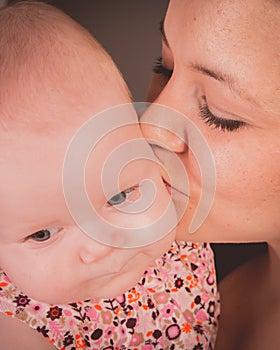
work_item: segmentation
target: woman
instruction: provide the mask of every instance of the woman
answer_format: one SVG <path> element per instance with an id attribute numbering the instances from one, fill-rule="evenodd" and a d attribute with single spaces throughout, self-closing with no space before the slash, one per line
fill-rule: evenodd
<path id="1" fill-rule="evenodd" d="M 279 79 L 280 65 L 280 1 L 263 0 L 233 1 L 171 0 L 162 29 L 163 38 L 162 59 L 156 70 L 149 93 L 149 99 L 178 111 L 187 121 L 183 126 L 181 117 L 169 119 L 168 113 L 156 113 L 156 108 L 142 117 L 144 135 L 158 146 L 156 152 L 165 165 L 172 180 L 173 192 L 179 208 L 184 196 L 189 197 L 188 207 L 179 225 L 180 238 L 221 242 L 268 242 L 268 254 L 246 265 L 229 277 L 221 284 L 222 302 L 221 326 L 216 349 L 250 349 L 279 348 L 280 344 L 276 326 L 280 319 L 279 307 L 280 297 L 279 273 L 280 263 L 280 222 L 279 218 L 280 196 L 280 87 Z M 191 121 L 206 140 L 213 157 L 216 173 L 216 187 L 211 208 L 206 218 L 191 236 L 185 232 L 195 215 L 203 188 L 201 184 L 200 168 L 191 145 L 185 146 L 193 136 L 188 126 Z M 187 170 L 190 190 L 186 192 L 176 174 L 170 160 L 171 151 L 175 151 Z"/>

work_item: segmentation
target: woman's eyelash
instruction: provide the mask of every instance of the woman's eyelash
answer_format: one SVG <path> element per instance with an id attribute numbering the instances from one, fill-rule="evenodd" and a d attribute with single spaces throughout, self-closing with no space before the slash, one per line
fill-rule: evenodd
<path id="1" fill-rule="evenodd" d="M 244 126 L 246 122 L 240 121 L 220 118 L 214 115 L 209 109 L 206 100 L 200 107 L 200 117 L 204 120 L 206 124 L 222 131 L 230 131 L 228 132 L 234 131 Z"/>
<path id="2" fill-rule="evenodd" d="M 236 120 L 220 118 L 216 116 L 209 110 L 205 96 L 204 98 L 204 102 L 200 107 L 200 117 L 205 121 L 207 125 L 211 126 L 224 132 L 229 130 L 229 132 L 234 131 L 246 125 L 245 122 Z M 174 71 L 167 68 L 162 65 L 162 58 L 161 56 L 157 58 L 153 68 L 153 72 L 157 74 L 161 74 L 170 79 Z"/>
<path id="3" fill-rule="evenodd" d="M 153 71 L 153 72 L 157 74 L 161 74 L 168 78 L 169 80 L 173 73 L 173 70 L 167 68 L 162 65 L 162 58 L 161 56 L 157 58 L 154 64 Z"/>

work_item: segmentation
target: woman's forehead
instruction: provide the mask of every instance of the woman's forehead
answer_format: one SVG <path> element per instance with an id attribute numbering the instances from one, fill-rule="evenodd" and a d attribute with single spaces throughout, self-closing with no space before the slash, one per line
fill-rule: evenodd
<path id="1" fill-rule="evenodd" d="M 181 59 L 186 66 L 191 63 L 219 70 L 224 75 L 232 76 L 237 81 L 240 88 L 254 95 L 254 99 L 260 101 L 266 109 L 279 113 L 279 99 L 280 47 L 280 3 L 275 5 L 265 0 L 261 1 L 251 0 L 244 2 L 240 0 L 234 1 L 222 0 L 206 1 L 185 1 L 171 0 L 164 23 L 164 28 L 167 40 L 170 45 L 176 66 Z"/>
<path id="2" fill-rule="evenodd" d="M 224 37 L 228 39 L 237 36 L 239 41 L 244 42 L 249 42 L 253 41 L 265 43 L 264 39 L 272 40 L 279 39 L 280 33 L 279 21 L 280 19 L 280 2 L 274 2 L 267 0 L 251 0 L 245 1 L 237 0 L 233 1 L 225 0 L 219 0 L 207 1 L 197 0 L 185 1 L 171 0 L 167 13 L 164 25 L 167 29 L 169 22 L 173 29 L 183 32 L 187 32 L 192 35 L 196 35 L 197 31 L 207 37 L 215 35 L 220 38 Z"/>

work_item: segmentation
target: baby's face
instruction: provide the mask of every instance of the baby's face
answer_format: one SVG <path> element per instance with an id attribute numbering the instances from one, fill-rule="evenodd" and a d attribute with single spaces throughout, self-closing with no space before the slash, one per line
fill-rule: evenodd
<path id="1" fill-rule="evenodd" d="M 51 99 L 43 105 L 33 106 L 43 120 L 52 120 L 47 125 L 35 128 L 11 126 L 6 130 L 1 130 L 0 218 L 0 265 L 14 284 L 30 297 L 51 303 L 66 303 L 96 297 L 115 297 L 132 287 L 140 278 L 148 264 L 165 252 L 174 238 L 174 232 L 166 232 L 161 239 L 148 245 L 125 249 L 103 244 L 91 238 L 92 232 L 82 232 L 83 222 L 76 223 L 66 204 L 62 179 L 65 154 L 72 137 L 85 121 L 106 107 L 127 103 L 131 101 L 116 70 L 109 71 L 109 63 L 106 70 L 98 70 L 96 75 L 88 74 L 90 81 L 87 85 L 87 91 L 75 88 L 75 96 L 71 96 L 70 91 L 60 102 L 58 94 L 48 95 Z M 139 159 L 121 168 L 118 179 L 113 176 L 106 186 L 107 196 L 102 188 L 101 174 L 108 158 L 118 146 L 142 137 L 137 124 L 135 113 L 131 110 L 131 125 L 121 127 L 104 136 L 89 156 L 85 169 L 85 185 L 89 200 L 99 219 L 107 223 L 107 227 L 119 228 L 125 227 L 140 228 L 152 223 L 163 214 L 169 203 L 170 198 L 161 177 L 157 164 L 151 160 Z M 151 204 L 133 215 L 124 209 L 145 195 L 145 182 L 148 178 L 154 184 L 155 196 Z M 121 234 L 121 229 L 116 229 L 115 233 L 103 231 L 104 238 L 108 233 L 118 242 L 126 243 Z M 21 119 L 29 118 L 28 100 L 22 111 Z M 90 220 L 93 228 L 95 223 L 94 216 L 83 220 Z M 33 98 L 33 102 L 42 98 L 42 94 L 39 90 L 38 98 Z M 117 164 L 122 157 L 117 159 L 113 157 L 113 164 Z M 73 107 L 73 97 L 78 108 Z M 72 197 L 75 202 L 75 188 Z M 101 117 L 99 127 L 103 127 Z M 66 178 L 71 176 L 76 174 L 66 174 Z M 92 95 L 88 90 L 91 86 Z M 56 104 L 54 109 L 53 100 Z"/>

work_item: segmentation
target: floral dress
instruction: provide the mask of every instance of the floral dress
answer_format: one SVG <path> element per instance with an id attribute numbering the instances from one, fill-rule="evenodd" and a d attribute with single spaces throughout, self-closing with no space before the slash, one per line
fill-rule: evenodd
<path id="1" fill-rule="evenodd" d="M 219 296 L 217 290 L 213 254 L 209 244 L 178 242 L 174 242 L 168 252 L 162 257 L 149 266 L 136 286 L 119 297 L 111 299 L 94 299 L 62 305 L 51 305 L 33 300 L 19 291 L 10 281 L 3 271 L 0 271 L 0 311 L 24 322 L 48 339 L 57 349 L 64 350 L 84 349 L 101 350 L 126 350 L 179 349 L 202 350 L 213 349 L 217 328 L 217 320 L 219 313 Z"/>

